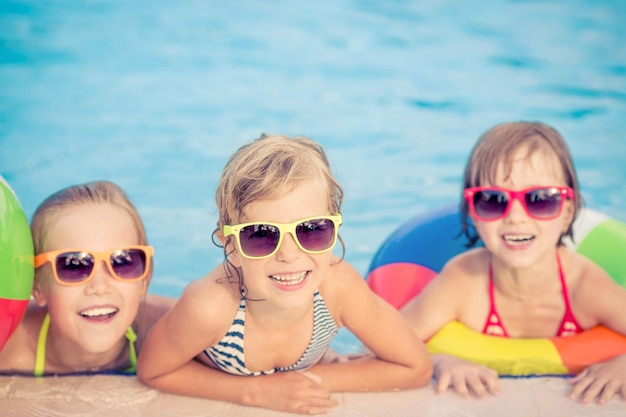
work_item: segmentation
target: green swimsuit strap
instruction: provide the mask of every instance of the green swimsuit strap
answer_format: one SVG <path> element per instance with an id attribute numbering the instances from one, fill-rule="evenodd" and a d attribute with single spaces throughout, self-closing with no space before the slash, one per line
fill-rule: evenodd
<path id="1" fill-rule="evenodd" d="M 50 325 L 50 318 L 49 314 L 46 314 L 42 323 L 39 334 L 37 345 L 34 372 L 34 376 L 43 376 L 45 369 L 45 353 L 47 336 Z M 131 366 L 123 371 L 125 373 L 135 373 L 136 371 L 137 357 L 135 345 L 137 338 L 138 337 L 130 325 L 125 334 L 125 336 L 129 342 L 129 358 Z"/>
<path id="2" fill-rule="evenodd" d="M 40 329 L 37 345 L 34 372 L 34 376 L 41 376 L 44 374 L 45 364 L 45 353 L 47 336 L 50 324 L 50 317 L 48 313 L 46 313 Z"/>
<path id="3" fill-rule="evenodd" d="M 135 345 L 136 339 L 137 341 L 137 336 L 132 327 L 130 325 L 126 332 L 125 336 L 129 342 L 129 358 L 131 366 L 122 372 L 127 373 L 132 373 L 132 374 L 136 373 L 137 355 Z"/>

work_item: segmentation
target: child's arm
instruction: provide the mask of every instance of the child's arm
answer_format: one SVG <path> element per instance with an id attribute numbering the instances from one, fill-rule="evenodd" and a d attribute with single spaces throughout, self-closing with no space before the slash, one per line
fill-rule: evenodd
<path id="1" fill-rule="evenodd" d="M 182 395 L 227 401 L 244 405 L 263 407 L 281 411 L 314 414 L 324 412 L 337 403 L 330 398 L 330 392 L 303 373 L 287 372 L 265 376 L 253 377 L 231 375 L 201 363 L 193 359 L 206 348 L 213 345 L 223 336 L 224 330 L 218 326 L 226 320 L 230 323 L 234 316 L 235 311 L 223 301 L 230 297 L 216 286 L 207 288 L 199 282 L 194 282 L 185 291 L 172 310 L 154 325 L 139 355 L 137 375 L 140 380 L 150 386 L 166 392 Z"/>
<path id="2" fill-rule="evenodd" d="M 401 308 L 401 312 L 408 320 L 411 326 L 423 341 L 427 341 L 436 333 L 448 323 L 460 319 L 460 310 L 471 294 L 472 281 L 476 281 L 473 275 L 481 271 L 481 259 L 484 255 L 484 250 L 466 252 L 454 258 L 447 263 L 439 274 L 416 296 L 410 300 Z"/>
<path id="3" fill-rule="evenodd" d="M 149 385 L 160 390 L 174 394 L 218 400 L 247 406 L 260 407 L 279 411 L 312 415 L 326 413 L 333 407 L 337 405 L 337 401 L 330 397 L 330 391 L 321 387 L 318 381 L 312 376 L 305 372 L 290 371 L 261 376 L 241 376 L 233 375 L 192 360 L 186 363 L 174 372 L 152 380 Z"/>
<path id="4" fill-rule="evenodd" d="M 424 345 L 411 329 L 407 321 L 390 305 L 370 291 L 366 284 L 357 271 L 345 262 L 341 262 L 332 267 L 331 274 L 320 289 L 333 316 L 357 336 L 360 340 L 373 354 L 357 360 L 321 363 L 311 368 L 310 372 L 320 377 L 323 386 L 332 391 L 378 391 L 422 387 L 429 383 L 432 373 L 432 365 Z"/>
<path id="5" fill-rule="evenodd" d="M 626 289 L 614 282 L 608 274 L 594 263 L 585 259 L 581 262 L 583 272 L 579 284 L 573 292 L 571 301 L 575 312 L 582 310 L 582 316 L 591 315 L 593 323 L 601 324 L 621 334 L 626 336 L 626 316 L 624 307 L 626 303 Z M 621 395 L 622 399 L 626 401 L 626 353 L 607 361 L 589 366 L 574 378 L 570 380 L 573 388 L 570 394 L 570 398 L 579 398 L 581 402 L 587 403 L 597 400 L 600 404 L 608 401 L 615 395 Z"/>
<path id="6" fill-rule="evenodd" d="M 402 308 L 401 312 L 409 321 L 415 332 L 425 341 L 429 339 L 450 321 L 460 320 L 459 313 L 462 304 L 467 297 L 471 297 L 471 289 L 467 286 L 485 268 L 481 260 L 486 253 L 483 249 L 466 252 L 449 261 L 438 276 L 430 282 L 422 292 L 411 300 Z M 432 356 L 434 367 L 434 377 L 436 381 L 435 392 L 444 393 L 448 388 L 452 388 L 460 395 L 465 398 L 470 398 L 470 392 L 480 398 L 487 398 L 490 394 L 499 395 L 498 375 L 496 371 L 485 366 L 446 354 L 437 354 Z"/>

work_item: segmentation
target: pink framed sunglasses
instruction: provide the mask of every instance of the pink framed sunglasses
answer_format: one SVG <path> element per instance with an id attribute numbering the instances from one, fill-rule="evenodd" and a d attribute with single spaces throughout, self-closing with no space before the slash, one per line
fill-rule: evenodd
<path id="1" fill-rule="evenodd" d="M 517 199 L 521 203 L 529 217 L 539 220 L 549 220 L 558 217 L 563 210 L 565 199 L 574 200 L 574 193 L 573 188 L 555 186 L 551 187 L 533 187 L 521 190 L 514 190 L 497 187 L 472 187 L 464 190 L 464 197 L 469 206 L 470 212 L 478 221 L 494 221 L 506 217 L 510 210 L 513 200 Z"/>

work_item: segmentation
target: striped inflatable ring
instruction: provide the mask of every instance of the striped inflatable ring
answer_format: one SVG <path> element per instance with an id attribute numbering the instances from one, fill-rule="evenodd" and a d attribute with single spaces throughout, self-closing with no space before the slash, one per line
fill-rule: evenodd
<path id="1" fill-rule="evenodd" d="M 452 322 L 445 326 L 426 343 L 430 353 L 447 353 L 489 366 L 504 376 L 554 375 L 575 374 L 591 364 L 606 360 L 626 352 L 626 337 L 601 326 L 596 327 L 571 337 L 543 339 L 511 339 L 485 335 L 474 331 L 458 322 Z M 465 237 L 461 234 L 460 215 L 457 206 L 449 206 L 412 219 L 393 232 L 377 251 L 369 268 L 367 283 L 371 289 L 395 307 L 400 308 L 424 288 L 450 258 L 466 250 Z M 596 262 L 619 284 L 626 288 L 626 225 L 601 213 L 588 209 L 582 209 L 573 227 L 575 241 L 567 240 L 566 245 Z"/>
<path id="2" fill-rule="evenodd" d="M 21 320 L 28 304 L 32 289 L 34 275 L 33 244 L 27 219 L 15 194 L 4 178 L 0 175 L 0 310 L 0 350 L 2 350 L 5 344 Z"/>

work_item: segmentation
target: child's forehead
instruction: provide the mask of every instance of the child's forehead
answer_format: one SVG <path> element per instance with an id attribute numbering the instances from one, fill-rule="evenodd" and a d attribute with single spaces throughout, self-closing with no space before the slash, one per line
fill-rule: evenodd
<path id="1" fill-rule="evenodd" d="M 130 219 L 130 215 L 121 206 L 106 202 L 84 202 L 82 203 L 69 205 L 58 210 L 56 217 L 56 221 L 59 221 L 63 219 L 103 219 L 114 222 Z"/>
<path id="2" fill-rule="evenodd" d="M 45 232 L 47 244 L 53 243 L 50 240 L 57 240 L 66 237 L 80 236 L 85 235 L 89 236 L 89 233 L 109 234 L 116 235 L 128 234 L 134 236 L 136 235 L 136 226 L 133 222 L 131 216 L 122 208 L 112 204 L 106 203 L 85 203 L 60 208 L 56 213 L 49 218 L 46 226 L 47 230 Z"/>
<path id="3" fill-rule="evenodd" d="M 525 185 L 537 185 L 543 183 L 560 183 L 565 181 L 565 173 L 560 161 L 553 151 L 541 147 L 531 150 L 523 146 L 517 149 L 505 158 L 504 157 L 494 166 L 495 172 L 490 173 L 488 181 L 498 184 L 505 182 L 525 183 Z"/>
<path id="4" fill-rule="evenodd" d="M 295 182 L 274 191 L 271 195 L 256 199 L 244 206 L 237 220 L 241 222 L 246 222 L 256 218 L 258 213 L 275 213 L 275 217 L 281 217 L 282 213 L 287 216 L 289 212 L 304 213 L 295 217 L 302 218 L 322 214 L 328 210 L 329 191 L 326 183 L 317 179 L 306 179 L 306 180 Z"/>

